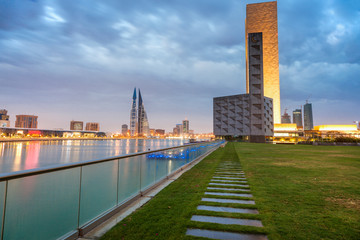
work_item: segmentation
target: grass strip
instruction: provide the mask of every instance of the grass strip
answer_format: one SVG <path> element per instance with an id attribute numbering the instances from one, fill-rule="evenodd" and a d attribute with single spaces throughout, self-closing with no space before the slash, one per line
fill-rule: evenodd
<path id="1" fill-rule="evenodd" d="M 360 239 L 360 148 L 347 146 L 320 146 L 298 145 L 281 145 L 238 143 L 228 143 L 235 147 L 243 167 L 251 183 L 252 194 L 256 200 L 256 205 L 262 218 L 262 222 L 268 231 L 268 239 Z"/>

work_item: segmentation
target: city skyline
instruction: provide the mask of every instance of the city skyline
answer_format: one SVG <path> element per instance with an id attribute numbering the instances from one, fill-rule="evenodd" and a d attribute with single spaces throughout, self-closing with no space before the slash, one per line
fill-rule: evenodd
<path id="1" fill-rule="evenodd" d="M 2 52 L 0 59 L 0 82 L 3 91 L 0 97 L 0 109 L 7 109 L 10 116 L 11 126 L 15 124 L 15 115 L 24 114 L 39 116 L 39 129 L 67 128 L 71 119 L 81 119 L 99 122 L 103 131 L 121 131 L 121 125 L 128 122 L 131 103 L 131 91 L 134 85 L 139 86 L 145 93 L 147 114 L 151 116 L 151 128 L 164 128 L 169 133 L 177 119 L 188 117 L 195 132 L 212 132 L 212 97 L 245 93 L 245 32 L 244 25 L 246 4 L 265 1 L 226 1 L 198 1 L 150 2 L 113 1 L 85 5 L 81 2 L 51 1 L 8 2 L 2 1 L 0 5 L 0 48 Z M 360 88 L 357 77 L 360 73 L 360 53 L 358 43 L 360 39 L 360 3 L 356 2 L 326 1 L 278 1 L 279 52 L 281 101 L 282 113 L 286 107 L 290 113 L 304 104 L 307 99 L 312 103 L 314 124 L 352 124 L 352 120 L 359 120 L 357 92 Z"/>

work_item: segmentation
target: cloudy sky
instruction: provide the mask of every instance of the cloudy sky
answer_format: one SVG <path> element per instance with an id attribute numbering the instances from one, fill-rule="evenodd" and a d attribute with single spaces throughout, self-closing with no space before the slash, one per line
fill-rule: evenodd
<path id="1" fill-rule="evenodd" d="M 34 114 L 39 116 L 39 128 L 69 128 L 70 120 L 81 120 L 85 122 L 100 122 L 102 131 L 115 131 L 120 129 L 121 124 L 128 123 L 133 89 L 137 87 L 141 89 L 151 128 L 165 128 L 168 132 L 177 123 L 186 118 L 190 120 L 190 128 L 198 132 L 212 132 L 212 97 L 245 93 L 245 41 L 244 26 L 246 4 L 262 1 L 218 0 L 57 0 L 0 0 L 0 108 L 8 109 L 13 127 L 16 114 Z M 289 112 L 303 104 L 307 98 L 313 105 L 314 124 L 352 124 L 353 120 L 360 120 L 360 0 L 279 0 L 278 7 L 280 77 L 282 113 L 286 107 Z"/>

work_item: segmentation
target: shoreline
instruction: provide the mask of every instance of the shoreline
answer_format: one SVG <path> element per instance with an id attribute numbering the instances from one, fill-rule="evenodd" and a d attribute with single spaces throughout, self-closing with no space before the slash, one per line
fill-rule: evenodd
<path id="1" fill-rule="evenodd" d="M 21 138 L 17 139 L 0 139 L 0 142 L 17 142 L 36 141 L 58 141 L 75 140 L 119 140 L 136 139 L 140 139 L 144 140 L 149 139 L 167 139 L 165 138 Z"/>

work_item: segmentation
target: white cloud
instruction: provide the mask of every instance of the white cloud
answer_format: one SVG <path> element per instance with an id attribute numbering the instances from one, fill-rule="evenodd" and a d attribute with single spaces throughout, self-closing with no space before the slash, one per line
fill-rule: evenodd
<path id="1" fill-rule="evenodd" d="M 344 25 L 340 24 L 337 24 L 335 30 L 328 35 L 327 38 L 327 42 L 332 45 L 335 45 L 339 43 L 341 39 L 345 34 L 346 33 L 346 29 Z"/>

